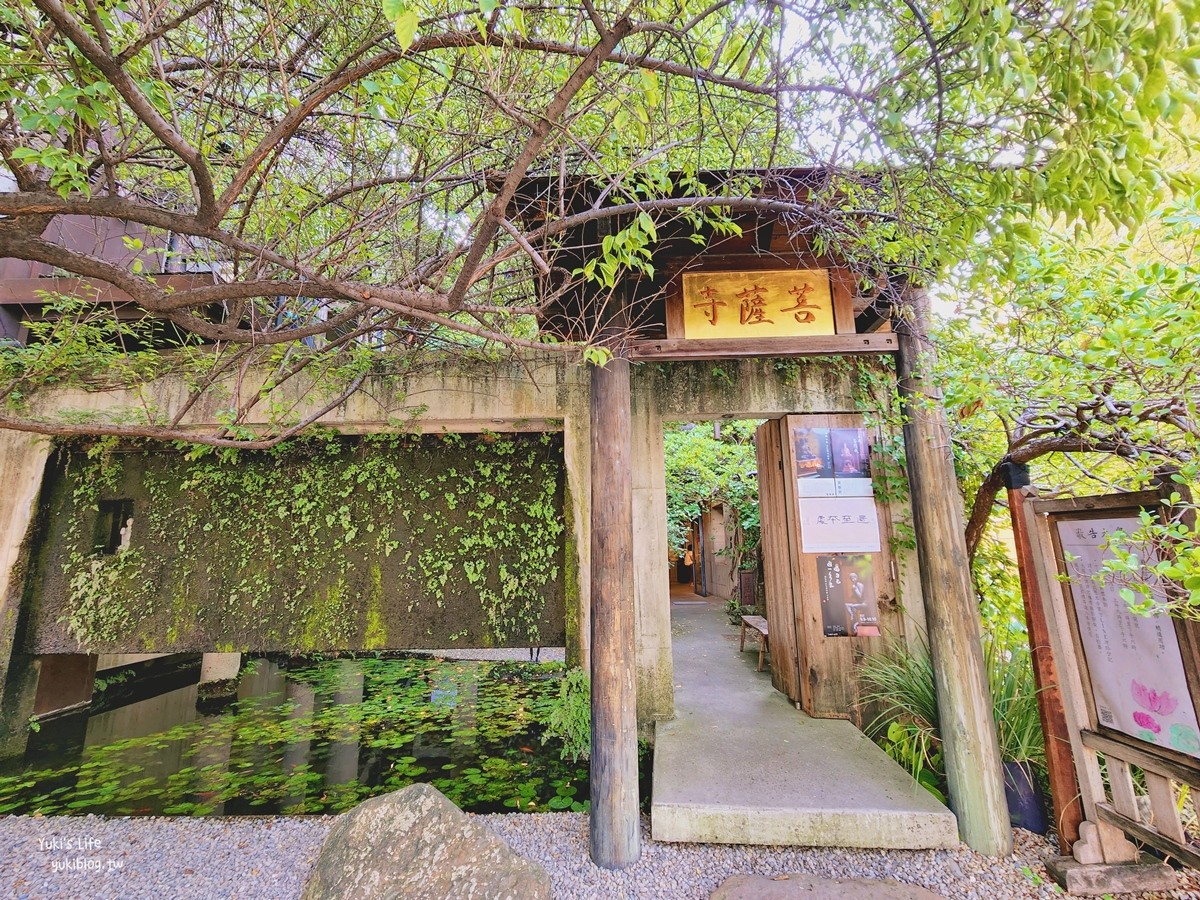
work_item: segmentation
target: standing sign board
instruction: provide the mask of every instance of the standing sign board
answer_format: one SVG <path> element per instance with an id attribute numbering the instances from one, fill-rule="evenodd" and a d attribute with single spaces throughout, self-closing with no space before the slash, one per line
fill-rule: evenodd
<path id="1" fill-rule="evenodd" d="M 1125 836 L 1137 838 L 1193 866 L 1200 865 L 1200 853 L 1188 844 L 1179 818 L 1173 783 L 1180 782 L 1200 788 L 1200 726 L 1197 722 L 1200 694 L 1200 624 L 1161 616 L 1142 617 L 1132 613 L 1120 592 L 1122 586 L 1102 575 L 1104 562 L 1111 556 L 1107 544 L 1116 532 L 1133 533 L 1141 527 L 1140 514 L 1161 511 L 1162 494 L 1146 493 L 1035 501 L 1026 506 L 1025 518 L 1040 547 L 1033 561 L 1045 610 L 1084 816 L 1072 853 L 1077 864 L 1123 865 L 1138 860 L 1138 850 Z M 1153 822 L 1144 819 L 1132 771 L 1139 768 Z"/>
<path id="2" fill-rule="evenodd" d="M 1163 613 L 1148 617 L 1133 614 L 1119 592 L 1121 585 L 1097 579 L 1104 562 L 1112 556 L 1105 544 L 1114 532 L 1135 533 L 1141 526 L 1137 512 L 1114 512 L 1081 518 L 1057 517 L 1054 523 L 1060 571 L 1065 576 L 1075 634 L 1086 664 L 1096 727 L 1110 729 L 1156 747 L 1166 747 L 1200 759 L 1200 730 L 1173 621 Z M 1165 600 L 1164 589 L 1160 585 L 1156 592 Z"/>
<path id="3" fill-rule="evenodd" d="M 1141 526 L 1139 516 L 1143 509 L 1156 510 L 1160 504 L 1160 494 L 1148 492 L 1107 497 L 1037 502 L 1034 509 L 1046 516 L 1053 555 L 1053 570 L 1061 587 L 1062 609 L 1080 666 L 1087 708 L 1087 725 L 1092 729 L 1143 745 L 1200 759 L 1200 727 L 1197 723 L 1197 673 L 1184 654 L 1191 646 L 1195 626 L 1159 614 L 1147 618 L 1133 613 L 1119 593 L 1122 585 L 1100 577 L 1104 562 L 1112 556 L 1106 544 L 1114 532 L 1135 533 Z"/>

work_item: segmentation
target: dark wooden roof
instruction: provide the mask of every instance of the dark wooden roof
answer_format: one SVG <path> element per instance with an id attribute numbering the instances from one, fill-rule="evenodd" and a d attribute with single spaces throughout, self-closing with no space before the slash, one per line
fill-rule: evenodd
<path id="1" fill-rule="evenodd" d="M 740 229 L 740 234 L 719 234 L 710 227 L 698 228 L 681 213 L 655 216 L 658 239 L 652 251 L 653 275 L 629 273 L 612 293 L 592 284 L 564 289 L 569 274 L 599 254 L 605 235 L 619 231 L 632 221 L 637 212 L 589 218 L 543 244 L 547 258 L 556 271 L 540 279 L 539 292 L 545 305 L 542 328 L 564 339 L 579 340 L 594 336 L 600 319 L 619 305 L 639 340 L 666 338 L 667 299 L 677 290 L 681 272 L 709 269 L 854 268 L 842 260 L 814 253 L 813 245 L 819 224 L 812 219 L 780 210 L 752 209 L 731 212 L 730 218 Z M 599 180 L 546 175 L 526 178 L 509 208 L 509 215 L 533 230 L 553 219 L 584 214 L 594 209 L 629 204 L 630 184 L 620 193 Z M 826 169 L 790 168 L 701 174 L 696 177 L 715 196 L 747 197 L 804 204 L 819 203 L 816 195 L 828 195 L 830 178 Z M 860 332 L 875 330 L 881 324 L 871 307 L 871 296 L 856 293 L 853 302 Z M 689 195 L 677 190 L 673 196 L 682 198 Z M 676 173 L 671 182 L 676 185 L 682 178 Z"/>

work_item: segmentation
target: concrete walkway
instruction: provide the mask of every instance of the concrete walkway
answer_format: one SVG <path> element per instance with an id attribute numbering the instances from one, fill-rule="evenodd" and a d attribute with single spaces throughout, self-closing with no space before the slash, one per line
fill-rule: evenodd
<path id="1" fill-rule="evenodd" d="M 922 849 L 957 847 L 959 842 L 955 816 L 848 721 L 808 718 L 771 686 L 769 671 L 757 672 L 757 645 L 749 635 L 744 653 L 738 654 L 738 629 L 727 622 L 723 602 L 675 591 L 672 597 L 672 630 L 676 718 L 656 724 L 651 825 L 654 840 L 810 846 Z"/>

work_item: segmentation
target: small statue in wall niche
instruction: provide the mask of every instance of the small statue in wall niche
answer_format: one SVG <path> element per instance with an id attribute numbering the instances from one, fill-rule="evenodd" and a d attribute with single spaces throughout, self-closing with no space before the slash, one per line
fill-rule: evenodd
<path id="1" fill-rule="evenodd" d="M 127 518 L 123 527 L 119 529 L 120 541 L 117 550 L 118 553 L 129 548 L 133 529 L 133 517 Z"/>

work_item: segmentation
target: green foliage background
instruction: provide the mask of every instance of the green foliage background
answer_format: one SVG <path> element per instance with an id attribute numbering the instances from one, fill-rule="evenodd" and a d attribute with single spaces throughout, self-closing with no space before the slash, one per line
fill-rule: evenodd
<path id="1" fill-rule="evenodd" d="M 65 474 L 46 511 L 49 523 L 34 605 L 50 616 L 54 596 L 68 597 L 56 614 L 70 636 L 92 652 L 118 648 L 328 650 L 559 643 L 564 637 L 562 479 L 561 442 L 545 433 L 537 436 L 376 436 L 353 440 L 319 437 L 262 454 L 191 455 L 144 451 L 120 452 L 105 446 L 64 451 Z M 129 549 L 106 555 L 92 545 L 99 500 L 131 496 L 136 510 Z"/>
<path id="2" fill-rule="evenodd" d="M 759 499 L 756 472 L 757 465 L 753 436 L 758 420 L 720 422 L 721 438 L 714 437 L 713 423 L 668 425 L 665 432 L 668 547 L 681 555 L 690 537 L 690 525 L 708 509 L 718 505 L 725 506 L 727 527 L 732 526 L 729 550 L 734 568 L 752 568 L 757 564 L 760 535 Z"/>

